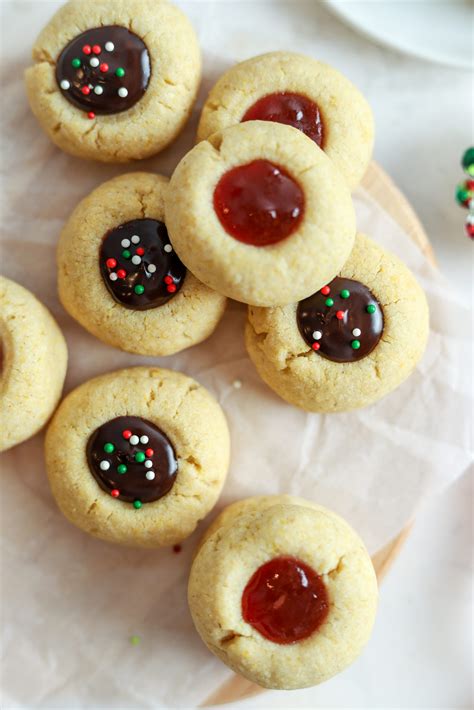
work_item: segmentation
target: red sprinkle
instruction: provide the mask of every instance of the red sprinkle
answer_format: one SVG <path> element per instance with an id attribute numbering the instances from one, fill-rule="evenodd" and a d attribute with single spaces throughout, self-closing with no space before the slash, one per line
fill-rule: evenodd
<path id="1" fill-rule="evenodd" d="M 92 52 L 97 55 L 101 53 L 101 47 L 98 45 L 94 45 L 92 48 Z"/>
<path id="2" fill-rule="evenodd" d="M 123 279 L 126 277 L 126 271 L 123 269 L 119 269 L 117 272 L 117 274 L 118 278 Z"/>
<path id="3" fill-rule="evenodd" d="M 109 65 L 106 63 L 101 63 L 99 67 L 100 71 L 104 73 L 108 71 L 109 69 Z"/>
<path id="4" fill-rule="evenodd" d="M 92 49 L 90 45 L 85 45 L 82 49 L 83 53 L 90 56 Z"/>
<path id="5" fill-rule="evenodd" d="M 175 284 L 171 284 L 167 286 L 167 291 L 171 293 L 177 292 L 176 291 L 176 286 Z"/>
<path id="6" fill-rule="evenodd" d="M 341 310 L 340 310 L 336 312 L 336 318 L 340 320 L 342 320 L 344 318 L 345 312 Z"/>
<path id="7" fill-rule="evenodd" d="M 92 112 L 88 112 L 88 115 L 87 113 L 89 119 L 94 119 L 95 117 L 95 113 L 91 111 Z"/>
<path id="8" fill-rule="evenodd" d="M 120 491 L 117 489 L 112 489 L 111 492 L 111 496 L 115 498 L 116 498 L 120 495 Z"/>
<path id="9" fill-rule="evenodd" d="M 324 295 L 328 295 L 330 292 L 330 288 L 329 286 L 325 286 L 321 289 L 321 293 Z"/>
<path id="10" fill-rule="evenodd" d="M 145 253 L 145 249 L 142 247 L 140 247 L 136 249 L 136 254 L 141 256 Z"/>
<path id="11" fill-rule="evenodd" d="M 84 86 L 81 88 L 81 92 L 85 95 L 89 95 L 90 94 L 90 90 L 89 86 Z"/>
<path id="12" fill-rule="evenodd" d="M 117 263 L 117 262 L 114 258 L 110 258 L 106 260 L 106 263 L 107 267 L 112 269 L 116 267 Z"/>
<path id="13" fill-rule="evenodd" d="M 149 449 L 146 449 L 145 453 L 148 458 L 151 458 L 154 454 L 154 450 L 151 448 L 147 448 Z"/>
<path id="14" fill-rule="evenodd" d="M 312 349 L 316 351 L 318 351 L 320 349 L 320 345 L 319 342 L 314 342 L 312 345 Z"/>
<path id="15" fill-rule="evenodd" d="M 123 438 L 128 440 L 132 435 L 132 431 L 128 430 L 124 430 L 122 433 Z"/>
<path id="16" fill-rule="evenodd" d="M 164 283 L 168 284 L 173 284 L 173 279 L 170 275 L 164 277 Z"/>

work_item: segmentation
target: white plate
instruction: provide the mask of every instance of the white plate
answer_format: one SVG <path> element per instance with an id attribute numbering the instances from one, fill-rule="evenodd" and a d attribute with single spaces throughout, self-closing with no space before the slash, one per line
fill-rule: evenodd
<path id="1" fill-rule="evenodd" d="M 325 0 L 333 11 L 357 30 L 381 43 L 403 52 L 445 65 L 467 69 L 472 68 L 473 64 L 472 34 L 474 9 L 472 0 Z"/>

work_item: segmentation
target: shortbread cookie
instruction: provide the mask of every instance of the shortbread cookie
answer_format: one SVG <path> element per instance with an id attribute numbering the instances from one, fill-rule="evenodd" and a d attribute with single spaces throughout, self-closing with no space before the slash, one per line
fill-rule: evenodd
<path id="1" fill-rule="evenodd" d="M 26 85 L 31 108 L 45 131 L 56 145 L 72 155 L 107 162 L 125 162 L 154 155 L 168 145 L 181 130 L 191 111 L 199 85 L 201 69 L 200 51 L 194 30 L 183 13 L 165 0 L 129 0 L 122 2 L 107 0 L 70 0 L 54 16 L 38 37 L 33 50 L 34 65 L 26 71 Z"/>
<path id="2" fill-rule="evenodd" d="M 46 464 L 53 495 L 65 516 L 75 525 L 94 536 L 113 542 L 134 546 L 155 547 L 178 543 L 191 534 L 199 521 L 210 511 L 218 499 L 229 465 L 229 433 L 223 412 L 209 392 L 192 379 L 180 373 L 158 368 L 137 367 L 107 374 L 86 382 L 67 396 L 58 409 L 47 432 L 46 443 Z"/>
<path id="3" fill-rule="evenodd" d="M 263 380 L 286 401 L 308 411 L 321 412 L 346 411 L 371 404 L 393 390 L 409 376 L 424 352 L 429 328 L 429 314 L 425 295 L 412 274 L 400 260 L 381 248 L 366 236 L 359 234 L 350 257 L 338 277 L 308 298 L 282 308 L 250 308 L 246 334 L 247 350 Z"/>
<path id="4" fill-rule="evenodd" d="M 172 248 L 164 221 L 164 199 L 169 188 L 167 178 L 149 173 L 132 173 L 117 177 L 101 185 L 79 204 L 63 229 L 58 248 L 58 270 L 59 294 L 64 307 L 86 329 L 105 342 L 129 352 L 158 356 L 169 355 L 202 341 L 213 332 L 225 309 L 225 297 L 201 283 L 187 270 Z"/>
<path id="5" fill-rule="evenodd" d="M 0 452 L 22 442 L 34 435 L 44 426 L 56 407 L 61 395 L 67 368 L 67 347 L 59 326 L 46 308 L 32 293 L 13 281 L 0 276 Z"/>
<path id="6" fill-rule="evenodd" d="M 309 57 L 294 53 L 280 51 L 257 56 L 234 66 L 219 79 L 211 91 L 204 106 L 198 130 L 198 140 L 207 139 L 211 134 L 243 121 L 254 120 L 264 120 L 283 123 L 296 127 L 307 135 L 323 149 L 352 188 L 358 184 L 366 171 L 372 152 L 374 137 L 374 127 L 371 109 L 362 95 L 350 81 L 332 67 Z"/>
<path id="7" fill-rule="evenodd" d="M 210 287 L 239 301 L 262 306 L 285 304 L 308 296 L 335 276 L 350 253 L 355 235 L 355 217 L 349 190 L 333 164 L 314 142 L 295 128 L 275 123 L 252 121 L 233 126 L 198 144 L 183 158 L 172 176 L 166 206 L 166 220 L 173 246 L 182 260 L 194 274 Z"/>
<path id="8" fill-rule="evenodd" d="M 331 511 L 302 499 L 289 496 L 266 496 L 239 501 L 228 508 L 217 518 L 206 535 L 196 556 L 190 574 L 188 597 L 191 611 L 196 628 L 209 649 L 236 672 L 266 688 L 294 689 L 318 684 L 340 672 L 355 660 L 370 637 L 377 607 L 377 582 L 370 558 L 361 540 L 344 520 Z"/>

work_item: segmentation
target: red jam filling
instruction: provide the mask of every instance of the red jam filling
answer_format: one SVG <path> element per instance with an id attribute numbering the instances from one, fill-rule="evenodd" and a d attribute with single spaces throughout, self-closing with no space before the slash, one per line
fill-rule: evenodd
<path id="1" fill-rule="evenodd" d="M 258 568 L 245 587 L 242 597 L 242 614 L 245 621 L 250 624 L 266 639 L 279 644 L 290 644 L 308 638 L 325 622 L 329 609 L 328 594 L 322 579 L 314 570 L 296 558 L 288 556 L 282 556 L 273 559 Z"/>
<path id="2" fill-rule="evenodd" d="M 293 126 L 304 133 L 322 148 L 324 137 L 324 128 L 318 105 L 303 95 L 289 92 L 281 92 L 267 95 L 260 99 L 247 110 L 241 121 L 258 120 L 272 121 Z"/>
<path id="3" fill-rule="evenodd" d="M 304 193 L 299 184 L 282 168 L 269 161 L 259 159 L 233 169 L 224 174 L 216 186 L 214 193 L 214 208 L 219 219 L 226 232 L 239 241 L 258 247 L 274 244 L 286 238 L 298 228 L 304 214 Z"/>

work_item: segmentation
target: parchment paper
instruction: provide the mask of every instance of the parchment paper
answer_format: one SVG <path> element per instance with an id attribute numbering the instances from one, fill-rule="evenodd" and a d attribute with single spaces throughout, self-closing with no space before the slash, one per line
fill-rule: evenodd
<path id="1" fill-rule="evenodd" d="M 355 195 L 359 228 L 399 255 L 414 270 L 427 293 L 431 310 L 431 333 L 426 355 L 406 384 L 377 404 L 358 412 L 328 416 L 308 415 L 284 403 L 262 383 L 246 355 L 243 343 L 244 307 L 232 302 L 216 333 L 205 343 L 173 357 L 156 360 L 132 356 L 103 345 L 74 323 L 61 307 L 56 297 L 55 247 L 60 229 L 77 202 L 99 183 L 128 168 L 88 163 L 66 156 L 49 143 L 30 114 L 19 78 L 28 61 L 28 46 L 56 4 L 39 3 L 10 9 L 11 26 L 17 38 L 21 19 L 22 41 L 5 36 L 2 51 L 4 121 L 0 145 L 3 159 L 2 232 L 2 272 L 32 290 L 52 310 L 67 338 L 70 356 L 66 392 L 91 376 L 125 366 L 155 362 L 193 375 L 216 395 L 229 418 L 233 450 L 231 470 L 218 509 L 229 502 L 248 495 L 285 492 L 303 496 L 329 506 L 344 516 L 357 528 L 371 551 L 379 549 L 411 519 L 422 500 L 460 476 L 469 464 L 470 387 L 466 365 L 469 359 L 466 325 L 470 314 L 443 279 L 384 211 L 360 188 Z M 89 538 L 62 518 L 53 501 L 44 475 L 42 434 L 2 456 L 2 666 L 4 707 L 162 707 L 198 705 L 230 672 L 206 650 L 194 630 L 186 604 L 186 583 L 193 547 L 211 515 L 177 555 L 169 549 L 150 551 L 124 549 Z M 198 112 L 176 144 L 160 156 L 128 169 L 149 169 L 169 175 L 177 161 L 192 144 Z M 215 76 L 230 63 L 207 53 L 201 101 Z M 130 644 L 130 635 L 141 636 L 138 646 Z"/>

